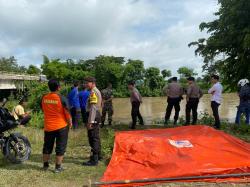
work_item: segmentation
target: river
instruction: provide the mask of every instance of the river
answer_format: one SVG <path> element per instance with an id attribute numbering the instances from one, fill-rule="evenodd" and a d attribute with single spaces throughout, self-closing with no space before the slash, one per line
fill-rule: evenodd
<path id="1" fill-rule="evenodd" d="M 166 107 L 167 105 L 167 98 L 165 97 L 147 97 L 143 98 L 143 103 L 140 108 L 141 112 L 146 124 L 151 124 L 152 120 L 159 119 L 164 119 Z M 236 107 L 239 103 L 239 99 L 236 93 L 225 93 L 227 94 L 223 94 L 223 100 L 221 105 L 219 108 L 221 118 L 229 120 L 231 122 L 233 122 L 235 118 L 237 109 Z M 131 109 L 131 106 L 129 98 L 115 98 L 113 102 L 114 106 L 114 115 L 113 117 L 114 121 L 119 122 L 129 122 L 131 121 L 131 117 L 130 113 Z M 205 94 L 201 99 L 198 108 L 198 113 L 207 111 L 209 114 L 213 114 L 212 113 L 210 105 L 210 99 L 211 95 Z M 185 107 L 186 101 L 185 99 L 181 101 L 181 109 L 180 116 L 185 116 Z M 173 118 L 174 110 L 173 111 L 171 116 L 171 120 Z"/>

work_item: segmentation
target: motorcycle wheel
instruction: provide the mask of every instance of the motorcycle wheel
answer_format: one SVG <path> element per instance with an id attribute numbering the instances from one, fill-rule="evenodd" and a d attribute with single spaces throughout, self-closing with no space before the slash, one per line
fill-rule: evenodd
<path id="1" fill-rule="evenodd" d="M 29 140 L 25 137 L 21 135 L 17 135 L 19 136 L 15 136 L 15 140 L 13 137 L 9 137 L 6 143 L 5 148 L 5 157 L 11 162 L 16 164 L 21 163 L 29 159 L 31 152 L 31 146 Z"/>

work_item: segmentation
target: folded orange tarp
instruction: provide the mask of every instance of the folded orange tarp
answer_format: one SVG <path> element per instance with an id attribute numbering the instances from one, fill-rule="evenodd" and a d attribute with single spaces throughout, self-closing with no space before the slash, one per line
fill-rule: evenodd
<path id="1" fill-rule="evenodd" d="M 250 144 L 223 132 L 207 126 L 196 125 L 194 126 L 189 126 L 165 129 L 159 129 L 132 131 L 120 132 L 116 133 L 113 153 L 112 158 L 102 179 L 102 182 L 107 182 L 125 180 L 132 180 L 158 178 L 213 175 L 240 173 L 250 173 Z M 228 178 L 219 180 L 221 181 L 231 181 L 236 182 L 240 180 L 239 178 Z M 217 181 L 216 179 L 209 179 L 208 181 L 212 182 Z M 194 180 L 197 181 L 205 181 L 204 180 Z"/>

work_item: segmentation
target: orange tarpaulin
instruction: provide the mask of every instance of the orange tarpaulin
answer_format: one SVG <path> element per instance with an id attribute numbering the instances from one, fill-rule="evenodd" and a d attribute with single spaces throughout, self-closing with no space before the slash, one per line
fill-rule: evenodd
<path id="1" fill-rule="evenodd" d="M 250 172 L 250 144 L 223 132 L 207 126 L 196 125 L 194 126 L 189 126 L 165 129 L 160 129 L 144 130 L 120 132 L 116 133 L 113 153 L 112 158 L 102 179 L 102 182 L 112 181 L 129 180 L 176 177 L 212 175 Z M 220 181 L 231 181 L 238 182 L 239 178 L 233 178 L 229 179 L 220 179 Z M 209 179 L 210 182 L 217 181 L 216 179 Z"/>

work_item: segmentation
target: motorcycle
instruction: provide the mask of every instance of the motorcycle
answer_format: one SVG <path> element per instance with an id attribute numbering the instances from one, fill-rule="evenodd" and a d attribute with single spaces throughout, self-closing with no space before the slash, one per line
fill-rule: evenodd
<path id="1" fill-rule="evenodd" d="M 31 154 L 31 146 L 29 140 L 24 136 L 19 133 L 12 133 L 9 131 L 17 127 L 19 123 L 10 113 L 7 108 L 3 108 L 7 102 L 6 98 L 4 99 L 1 106 L 0 107 L 0 148 L 5 158 L 11 162 L 16 164 L 24 162 L 24 161 L 28 160 Z"/>

